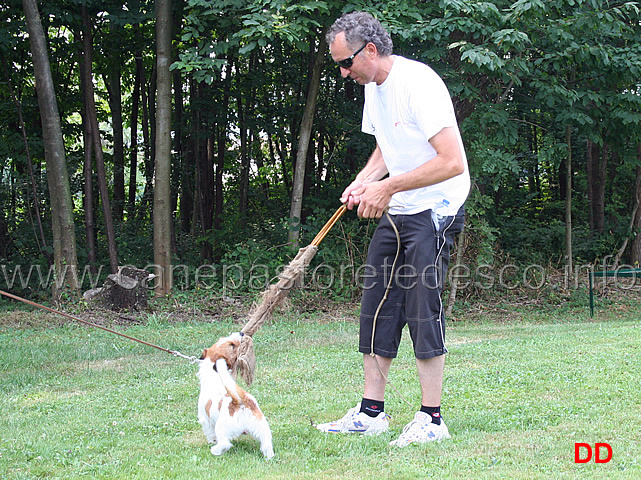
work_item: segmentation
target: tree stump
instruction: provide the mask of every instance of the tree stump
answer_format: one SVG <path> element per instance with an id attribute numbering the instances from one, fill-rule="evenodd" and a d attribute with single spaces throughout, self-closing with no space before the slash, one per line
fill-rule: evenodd
<path id="1" fill-rule="evenodd" d="M 85 292 L 84 298 L 89 301 L 96 301 L 101 303 L 107 308 L 114 310 L 138 310 L 145 309 L 148 305 L 147 291 L 148 287 L 148 282 L 153 279 L 155 275 L 143 270 L 132 267 L 125 266 L 119 268 L 117 274 L 110 274 L 102 287 Z"/>

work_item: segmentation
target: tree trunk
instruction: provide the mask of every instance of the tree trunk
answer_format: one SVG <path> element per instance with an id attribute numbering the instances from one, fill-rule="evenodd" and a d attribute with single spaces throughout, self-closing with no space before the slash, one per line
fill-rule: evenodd
<path id="1" fill-rule="evenodd" d="M 197 164 L 197 192 L 198 216 L 200 223 L 202 237 L 210 235 L 213 224 L 214 198 L 213 159 L 213 135 L 204 136 L 205 127 L 203 119 L 206 113 L 199 109 L 195 114 L 194 122 L 195 122 L 194 136 L 196 139 L 194 144 Z M 201 258 L 205 261 L 211 261 L 213 257 L 212 243 L 204 240 L 201 244 Z M 199 98 L 207 97 L 209 90 L 205 84 L 198 84 L 198 94 Z M 215 125 L 214 130 L 218 129 L 220 125 Z"/>
<path id="2" fill-rule="evenodd" d="M 594 217 L 593 213 L 594 211 L 592 207 L 593 203 L 593 197 L 594 197 L 592 180 L 594 176 L 593 171 L 594 167 L 594 163 L 593 156 L 594 150 L 592 141 L 588 139 L 586 142 L 586 165 L 587 187 L 588 209 L 588 222 L 590 227 L 590 231 L 593 232 L 595 231 L 594 224 Z"/>
<path id="3" fill-rule="evenodd" d="M 174 138 L 173 146 L 175 153 L 175 161 L 172 162 L 172 182 L 171 186 L 172 194 L 172 212 L 178 212 L 179 200 L 181 192 L 181 183 L 183 168 L 182 166 L 185 161 L 184 146 L 184 138 L 186 134 L 183 128 L 183 106 L 184 102 L 183 93 L 183 79 L 181 69 L 175 69 L 172 73 L 174 104 Z M 180 1 L 174 4 L 174 12 L 172 18 L 172 36 L 180 34 L 184 15 L 185 2 Z M 179 60 L 180 48 L 172 44 L 172 62 Z M 171 228 L 174 233 L 172 237 L 172 249 L 176 251 L 175 240 L 175 228 Z"/>
<path id="4" fill-rule="evenodd" d="M 242 96 L 239 96 L 237 103 L 239 127 L 240 149 L 239 202 L 239 213 L 242 220 L 245 216 L 248 208 L 249 188 L 249 174 L 250 162 L 248 150 L 248 132 L 245 119 L 246 115 L 245 109 L 249 105 L 249 101 L 243 102 Z"/>
<path id="5" fill-rule="evenodd" d="M 32 54 L 38 95 L 38 101 L 41 116 L 49 192 L 51 199 L 54 258 L 54 269 L 56 277 L 53 287 L 53 297 L 58 300 L 64 286 L 68 287 L 74 294 L 79 290 L 77 254 L 72 201 L 66 164 L 64 144 L 45 36 L 40 19 L 36 0 L 23 0 L 23 5 Z"/>
<path id="6" fill-rule="evenodd" d="M 573 261 L 572 238 L 572 151 L 571 128 L 568 124 L 566 128 L 566 142 L 568 150 L 566 168 L 567 168 L 566 183 L 565 225 L 565 248 L 566 266 L 569 279 L 571 279 L 573 275 Z"/>
<path id="7" fill-rule="evenodd" d="M 154 211 L 154 261 L 158 280 L 156 285 L 155 296 L 163 296 L 169 294 L 172 288 L 171 248 L 172 228 L 172 200 L 170 184 L 171 170 L 171 87 L 172 79 L 170 70 L 171 58 L 171 0 L 156 0 L 156 37 L 157 59 L 157 98 L 155 140 Z"/>
<path id="8" fill-rule="evenodd" d="M 130 133 L 131 141 L 129 166 L 130 164 L 128 195 L 128 217 L 134 218 L 135 214 L 137 186 L 138 144 L 138 123 L 141 85 L 142 67 L 142 52 L 136 52 L 136 63 L 134 83 L 134 88 L 132 96 L 132 107 L 130 125 Z"/>
<path id="9" fill-rule="evenodd" d="M 231 83 L 231 76 L 228 71 L 226 76 L 223 80 L 223 97 L 221 106 L 222 118 L 215 130 L 217 137 L 217 158 L 215 167 L 214 186 L 214 201 L 215 205 L 214 216 L 214 228 L 220 230 L 222 226 L 224 203 L 223 178 L 224 171 L 225 155 L 227 148 L 227 116 Z"/>
<path id="10" fill-rule="evenodd" d="M 84 157 L 83 175 L 84 179 L 84 196 L 83 201 L 84 209 L 87 258 L 90 270 L 92 274 L 97 273 L 96 229 L 95 228 L 93 178 L 93 135 L 86 101 L 85 100 L 83 115 L 83 135 Z M 81 91 L 84 98 L 87 98 L 88 83 L 92 80 L 86 77 L 87 68 L 84 67 L 84 57 L 80 62 Z"/>
<path id="11" fill-rule="evenodd" d="M 288 242 L 294 250 L 299 248 L 300 230 L 304 183 L 305 177 L 305 170 L 307 159 L 307 154 L 311 137 L 316 104 L 320 83 L 320 77 L 323 66 L 326 48 L 325 31 L 320 34 L 321 39 L 318 48 L 311 76 L 307 98 L 300 127 L 300 131 L 293 184 L 291 204 L 289 216 L 289 222 L 290 226 L 288 234 Z"/>
<path id="12" fill-rule="evenodd" d="M 86 83 L 85 96 L 85 100 L 87 119 L 91 124 L 91 130 L 95 156 L 97 177 L 103 211 L 104 222 L 107 240 L 107 246 L 110 264 L 111 273 L 116 273 L 118 270 L 118 262 L 111 208 L 105 168 L 104 159 L 95 103 L 92 76 L 92 61 L 93 39 L 91 32 L 91 24 L 87 7 L 82 5 L 81 10 L 83 21 L 84 76 Z"/>
<path id="13" fill-rule="evenodd" d="M 114 141 L 113 146 L 113 195 L 114 217 L 117 222 L 122 222 L 125 198 L 124 163 L 124 152 L 122 108 L 120 84 L 120 72 L 118 71 L 117 77 L 111 80 L 112 85 L 111 89 L 116 90 L 117 83 L 117 90 L 114 94 L 111 103 Z M 115 71 L 112 75 L 116 76 Z"/>
<path id="14" fill-rule="evenodd" d="M 274 165 L 277 163 L 276 158 L 276 148 L 274 147 L 274 143 L 277 143 L 278 149 L 278 163 L 280 164 L 283 181 L 285 188 L 286 195 L 291 198 L 291 184 L 289 175 L 285 160 L 284 152 L 280 147 L 279 142 L 274 142 L 274 138 L 278 139 L 277 135 L 270 135 L 268 140 L 270 156 Z"/>
<path id="15" fill-rule="evenodd" d="M 641 166 L 638 165 L 636 172 L 635 191 L 633 226 L 633 237 L 630 255 L 630 264 L 637 266 L 641 265 L 641 210 L 640 206 L 641 202 Z M 637 145 L 637 160 L 639 165 L 641 165 L 641 141 Z"/>
<path id="16" fill-rule="evenodd" d="M 115 58 L 110 59 L 110 64 L 109 75 L 105 82 L 108 87 L 108 95 L 110 108 L 112 117 L 113 139 L 113 216 L 116 222 L 121 222 L 123 218 L 123 214 L 125 199 L 124 164 L 124 152 L 123 129 L 121 73 L 121 65 L 120 61 L 121 55 L 115 55 Z M 122 34 L 122 28 L 120 28 L 112 21 L 110 25 L 110 35 L 117 36 Z"/>
<path id="17" fill-rule="evenodd" d="M 193 131 L 191 131 L 191 124 L 185 127 L 189 132 L 185 140 L 183 148 L 183 156 L 181 164 L 181 178 L 179 218 L 180 222 L 180 230 L 184 233 L 189 233 L 192 227 L 192 223 L 194 200 L 194 189 L 195 181 L 194 177 L 195 169 L 194 160 L 195 162 L 194 150 Z M 189 96 L 191 102 L 193 98 L 192 94 L 194 91 L 194 83 L 192 78 L 188 78 L 188 82 L 190 91 Z"/>
<path id="18" fill-rule="evenodd" d="M 595 225 L 599 233 L 603 233 L 605 229 L 605 204 L 607 175 L 607 171 L 610 155 L 610 149 L 608 144 L 604 143 L 601 149 L 601 153 L 598 174 L 598 181 L 596 185 L 597 188 L 595 192 L 596 200 Z"/>
<path id="19" fill-rule="evenodd" d="M 325 149 L 325 132 L 323 128 L 319 133 L 318 141 L 317 146 L 318 164 L 316 169 L 315 188 L 316 186 L 315 193 L 320 194 L 322 183 L 323 185 L 323 175 L 327 173 L 328 168 L 328 159 L 324 157 L 326 156 Z"/>
<path id="20" fill-rule="evenodd" d="M 588 198 L 590 207 L 589 214 L 590 225 L 592 233 L 603 233 L 605 225 L 605 194 L 607 166 L 609 155 L 609 147 L 605 143 L 602 148 L 588 140 L 587 159 L 587 182 Z"/>
<path id="21" fill-rule="evenodd" d="M 92 134 L 90 123 L 87 119 L 85 112 L 83 140 L 84 144 L 84 165 L 83 169 L 84 185 L 84 196 L 83 201 L 84 207 L 87 259 L 91 274 L 97 273 L 96 231 L 95 226 L 93 187 L 93 176 Z"/>
<path id="22" fill-rule="evenodd" d="M 139 62 L 140 67 L 141 81 L 142 130 L 143 138 L 143 161 L 145 181 L 143 193 L 140 204 L 138 208 L 138 222 L 142 223 L 152 196 L 152 189 L 151 185 L 153 180 L 153 153 L 151 143 L 150 122 L 152 121 L 150 111 L 150 103 L 148 100 L 148 87 L 142 58 L 140 58 Z M 153 88 L 149 85 L 149 89 L 153 92 Z"/>

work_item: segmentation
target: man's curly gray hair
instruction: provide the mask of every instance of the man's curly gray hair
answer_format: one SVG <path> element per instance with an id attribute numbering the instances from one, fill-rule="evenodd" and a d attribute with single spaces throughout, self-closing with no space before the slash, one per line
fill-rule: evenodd
<path id="1" fill-rule="evenodd" d="M 381 56 L 388 56 L 392 54 L 393 48 L 393 44 L 389 34 L 377 19 L 370 14 L 365 12 L 356 11 L 344 14 L 336 20 L 327 32 L 326 37 L 328 44 L 332 43 L 340 32 L 344 32 L 346 41 L 349 47 L 356 49 L 366 43 L 372 42 L 376 47 L 378 52 Z"/>

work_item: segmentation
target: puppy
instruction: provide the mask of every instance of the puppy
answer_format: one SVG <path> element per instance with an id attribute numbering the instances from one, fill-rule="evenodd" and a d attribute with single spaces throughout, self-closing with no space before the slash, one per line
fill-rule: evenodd
<path id="1" fill-rule="evenodd" d="M 271 431 L 267 421 L 259 407 L 255 398 L 236 384 L 231 372 L 235 370 L 242 333 L 235 333 L 229 336 L 219 339 L 212 347 L 204 350 L 198 374 L 201 387 L 198 405 L 198 420 L 209 443 L 215 444 L 210 448 L 213 455 L 222 455 L 234 445 L 230 442 L 245 433 L 252 435 L 260 442 L 262 452 L 268 460 L 274 456 Z"/>

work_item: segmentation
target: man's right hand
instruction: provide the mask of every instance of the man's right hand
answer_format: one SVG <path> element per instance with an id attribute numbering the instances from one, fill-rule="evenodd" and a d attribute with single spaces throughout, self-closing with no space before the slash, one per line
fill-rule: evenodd
<path id="1" fill-rule="evenodd" d="M 344 204 L 346 204 L 348 209 L 351 210 L 360 203 L 360 196 L 362 193 L 363 187 L 363 183 L 355 179 L 345 190 L 341 196 L 340 201 Z"/>

